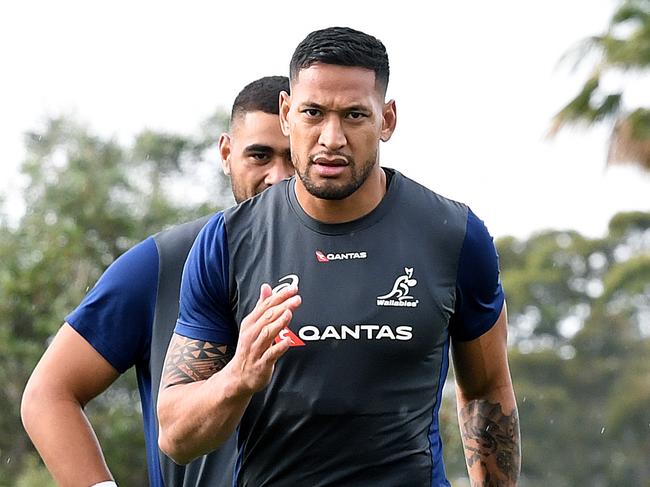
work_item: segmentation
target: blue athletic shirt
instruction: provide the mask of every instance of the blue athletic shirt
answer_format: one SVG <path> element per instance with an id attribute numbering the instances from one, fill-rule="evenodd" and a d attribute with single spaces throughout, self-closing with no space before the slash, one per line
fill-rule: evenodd
<path id="1" fill-rule="evenodd" d="M 150 481 L 152 486 L 163 486 L 158 457 L 157 438 L 151 391 L 151 373 L 149 369 L 150 348 L 156 298 L 158 275 L 158 252 L 152 236 L 138 244 L 114 261 L 74 311 L 64 319 L 121 374 L 135 365 L 142 407 Z"/>
<path id="2" fill-rule="evenodd" d="M 209 455 L 203 456 L 184 466 L 177 465 L 158 449 L 156 403 L 165 355 L 178 313 L 178 300 L 182 268 L 192 243 L 208 218 L 204 217 L 160 232 L 135 246 L 117 259 L 105 272 L 76 310 L 66 317 L 66 321 L 121 374 L 135 365 L 142 406 L 149 478 L 151 487 L 225 487 L 231 484 L 235 453 L 235 442 L 233 437 L 221 448 Z"/>

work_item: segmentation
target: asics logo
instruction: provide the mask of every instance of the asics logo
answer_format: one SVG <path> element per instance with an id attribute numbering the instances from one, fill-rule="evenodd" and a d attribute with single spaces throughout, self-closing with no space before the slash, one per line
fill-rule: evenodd
<path id="1" fill-rule="evenodd" d="M 290 274 L 285 276 L 278 281 L 283 284 L 280 284 L 276 286 L 272 289 L 272 293 L 277 293 L 286 288 L 293 286 L 297 287 L 299 282 L 298 276 L 294 274 Z"/>
<path id="2" fill-rule="evenodd" d="M 287 327 L 285 326 L 275 338 L 273 342 L 277 343 L 284 339 L 288 339 L 291 347 L 304 346 L 304 342 Z M 290 274 L 279 279 L 280 284 L 271 289 L 273 294 L 277 293 L 286 288 L 293 286 L 297 287 L 299 283 L 299 277 L 294 274 Z"/>

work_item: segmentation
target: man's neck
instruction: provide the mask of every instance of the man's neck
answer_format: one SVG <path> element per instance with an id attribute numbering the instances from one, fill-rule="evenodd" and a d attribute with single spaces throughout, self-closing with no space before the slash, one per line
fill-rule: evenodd
<path id="1" fill-rule="evenodd" d="M 311 217 L 320 222 L 333 224 L 349 222 L 365 216 L 378 206 L 387 190 L 386 175 L 383 169 L 378 164 L 366 180 L 352 195 L 340 200 L 329 200 L 315 197 L 308 192 L 297 176 L 295 187 L 296 197 L 303 210 Z"/>

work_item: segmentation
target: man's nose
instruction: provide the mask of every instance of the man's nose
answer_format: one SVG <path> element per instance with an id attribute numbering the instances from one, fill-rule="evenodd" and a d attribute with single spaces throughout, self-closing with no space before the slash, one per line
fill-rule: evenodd
<path id="1" fill-rule="evenodd" d="M 320 145 L 325 147 L 331 151 L 337 151 L 344 147 L 347 143 L 342 122 L 338 116 L 332 114 L 323 122 L 322 129 L 318 141 Z"/>

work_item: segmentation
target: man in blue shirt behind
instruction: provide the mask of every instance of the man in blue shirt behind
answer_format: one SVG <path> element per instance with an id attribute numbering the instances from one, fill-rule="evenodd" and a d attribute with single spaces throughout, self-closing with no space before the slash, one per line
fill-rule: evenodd
<path id="1" fill-rule="evenodd" d="M 221 449 L 184 467 L 177 465 L 159 451 L 157 444 L 157 421 L 155 407 L 163 361 L 178 311 L 178 292 L 183 264 L 195 236 L 206 221 L 207 217 L 162 232 L 145 240 L 128 251 L 111 265 L 78 307 L 69 315 L 32 374 L 24 394 L 21 414 L 27 431 L 56 481 L 61 485 L 86 487 L 112 478 L 96 438 L 83 410 L 86 403 L 105 390 L 127 369 L 136 367 L 143 412 L 150 483 L 152 487 L 228 486 L 232 483 L 234 441 L 227 441 Z M 230 177 L 236 202 L 241 202 L 293 174 L 288 139 L 281 131 L 278 117 L 279 95 L 290 88 L 286 77 L 275 76 L 260 79 L 246 86 L 238 95 L 233 105 L 229 133 L 221 134 L 219 146 L 224 171 Z"/>

